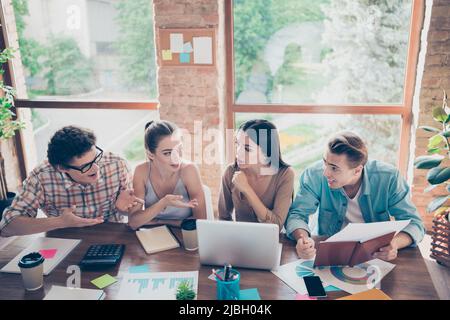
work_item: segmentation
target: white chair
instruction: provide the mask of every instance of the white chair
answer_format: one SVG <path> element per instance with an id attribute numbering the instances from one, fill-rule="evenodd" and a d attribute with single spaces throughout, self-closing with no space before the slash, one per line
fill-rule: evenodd
<path id="1" fill-rule="evenodd" d="M 211 190 L 210 189 L 208 186 L 204 185 L 203 184 L 203 188 L 205 199 L 205 203 L 207 216 L 207 220 L 215 220 L 213 207 Z"/>

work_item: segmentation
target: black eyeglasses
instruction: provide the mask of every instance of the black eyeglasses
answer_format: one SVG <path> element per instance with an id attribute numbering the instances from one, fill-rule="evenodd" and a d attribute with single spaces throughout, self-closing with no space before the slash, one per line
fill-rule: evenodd
<path id="1" fill-rule="evenodd" d="M 97 146 L 94 147 L 99 151 L 99 152 L 94 159 L 94 160 L 88 163 L 87 163 L 80 167 L 71 166 L 69 165 L 65 165 L 66 168 L 68 168 L 79 171 L 84 174 L 85 173 L 89 171 L 92 167 L 94 163 L 97 164 L 101 159 L 103 154 L 103 150 Z"/>

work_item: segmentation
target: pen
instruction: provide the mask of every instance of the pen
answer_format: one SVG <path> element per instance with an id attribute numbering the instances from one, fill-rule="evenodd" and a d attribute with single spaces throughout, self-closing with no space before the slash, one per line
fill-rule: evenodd
<path id="1" fill-rule="evenodd" d="M 224 267 L 224 279 L 225 281 L 229 281 L 230 276 L 231 266 L 230 264 L 225 264 Z"/>
<path id="2" fill-rule="evenodd" d="M 213 274 L 221 281 L 224 281 L 219 275 L 215 269 L 212 269 Z"/>

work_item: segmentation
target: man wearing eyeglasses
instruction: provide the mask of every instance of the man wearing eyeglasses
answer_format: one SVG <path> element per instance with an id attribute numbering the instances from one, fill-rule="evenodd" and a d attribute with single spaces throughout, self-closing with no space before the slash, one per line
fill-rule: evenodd
<path id="1" fill-rule="evenodd" d="M 96 144 L 96 137 L 92 131 L 72 126 L 62 128 L 56 132 L 49 142 L 47 154 L 49 159 L 33 170 L 23 184 L 23 188 L 14 200 L 10 207 L 5 209 L 0 225 L 1 236 L 22 235 L 45 232 L 61 228 L 90 226 L 107 221 L 121 222 L 127 210 L 127 203 L 136 204 L 141 201 L 133 196 L 131 175 L 125 160 L 111 153 L 104 152 Z M 39 208 L 46 214 L 47 218 L 35 219 Z"/>

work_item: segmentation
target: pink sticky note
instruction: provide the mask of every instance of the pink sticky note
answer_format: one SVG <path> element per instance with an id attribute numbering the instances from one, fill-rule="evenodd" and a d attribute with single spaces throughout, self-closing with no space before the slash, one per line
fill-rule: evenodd
<path id="1" fill-rule="evenodd" d="M 317 298 L 308 296 L 309 295 L 296 294 L 295 299 L 296 300 L 317 300 Z"/>
<path id="2" fill-rule="evenodd" d="M 52 259 L 56 255 L 57 249 L 42 249 L 44 250 L 39 250 L 39 253 L 46 259 Z"/>

